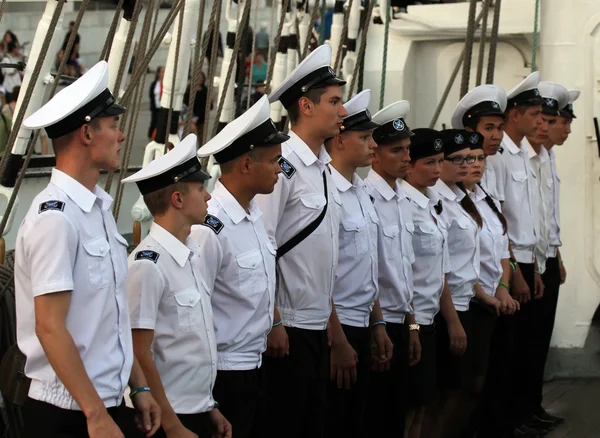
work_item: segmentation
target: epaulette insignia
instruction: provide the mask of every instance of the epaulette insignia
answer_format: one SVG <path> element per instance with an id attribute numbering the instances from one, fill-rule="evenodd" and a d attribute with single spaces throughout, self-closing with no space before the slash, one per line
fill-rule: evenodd
<path id="1" fill-rule="evenodd" d="M 45 211 L 52 210 L 64 211 L 65 203 L 61 201 L 53 200 L 49 201 L 47 201 L 40 204 L 38 211 L 38 213 L 41 213 Z"/>
<path id="2" fill-rule="evenodd" d="M 135 256 L 135 260 L 150 260 L 156 263 L 160 256 L 157 252 L 149 250 L 141 250 L 143 251 L 138 251 Z"/>
<path id="3" fill-rule="evenodd" d="M 212 215 L 208 214 L 207 213 L 205 221 L 202 225 L 206 226 L 210 228 L 217 234 L 219 234 L 222 229 L 223 229 L 224 225 L 218 218 Z"/>
<path id="4" fill-rule="evenodd" d="M 372 204 L 374 204 L 375 200 L 375 198 L 371 195 L 369 195 L 370 201 L 371 199 Z"/>
<path id="5" fill-rule="evenodd" d="M 281 168 L 283 174 L 289 179 L 296 173 L 296 170 L 294 166 L 287 160 L 284 157 L 280 157 L 279 161 L 278 162 Z"/>
<path id="6" fill-rule="evenodd" d="M 502 153 L 503 155 L 504 149 L 503 147 L 499 147 L 498 151 L 501 155 Z"/>

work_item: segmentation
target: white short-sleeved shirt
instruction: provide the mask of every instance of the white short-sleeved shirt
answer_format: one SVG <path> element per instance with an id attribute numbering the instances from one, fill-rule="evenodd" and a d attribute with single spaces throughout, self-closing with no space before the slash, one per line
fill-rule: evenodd
<path id="1" fill-rule="evenodd" d="M 531 172 L 527 150 L 522 147 L 517 146 L 505 132 L 502 143 L 503 153 L 487 158 L 487 165 L 494 167 L 498 191 L 504 193 L 504 201 L 502 207 L 503 213 L 508 223 L 509 238 L 514 255 L 519 263 L 534 263 L 535 250 L 537 241 L 539 214 L 536 206 L 537 204 L 534 177 Z M 498 161 L 504 161 L 500 165 Z"/>
<path id="2" fill-rule="evenodd" d="M 434 318 L 440 309 L 440 300 L 444 285 L 446 273 L 450 270 L 447 236 L 447 226 L 443 212 L 439 215 L 435 210 L 436 206 L 440 200 L 431 188 L 427 188 L 426 195 L 420 192 L 405 181 L 401 181 L 401 187 L 411 201 L 413 209 L 412 214 L 414 226 L 413 243 L 415 258 L 413 265 L 413 281 L 414 285 L 413 302 L 415 318 L 417 323 L 423 325 L 429 325 L 434 322 Z"/>
<path id="3" fill-rule="evenodd" d="M 370 198 L 364 181 L 355 173 L 350 182 L 331 165 L 333 182 L 339 191 L 342 203 L 341 222 L 339 229 L 339 260 L 336 273 L 336 281 L 333 293 L 333 300 L 339 320 L 342 324 L 357 327 L 368 327 L 371 312 L 378 295 L 378 269 L 377 236 L 379 219 Z"/>
<path id="4" fill-rule="evenodd" d="M 74 399 L 57 377 L 44 352 L 35 331 L 34 297 L 62 291 L 71 291 L 70 305 L 65 324 L 78 350 L 88 376 L 106 407 L 120 406 L 129 380 L 133 359 L 130 323 L 125 288 L 127 272 L 127 242 L 118 232 L 111 210 L 112 198 L 98 186 L 91 191 L 63 172 L 53 168 L 50 184 L 36 196 L 21 225 L 16 239 L 15 278 L 17 322 L 17 339 L 20 350 L 27 356 L 25 374 L 32 379 L 28 397 L 65 409 L 81 410 Z"/>
<path id="5" fill-rule="evenodd" d="M 486 156 L 486 167 L 481 182 L 483 189 L 494 198 L 503 202 L 505 198 L 504 193 L 504 186 L 499 183 L 499 176 L 505 175 L 505 163 L 501 156 L 504 151 L 502 148 L 502 152 L 498 152 L 494 155 Z"/>
<path id="6" fill-rule="evenodd" d="M 414 228 L 411 203 L 398 181 L 393 188 L 376 172 L 372 168 L 367 175 L 366 182 L 370 194 L 374 199 L 374 207 L 378 214 L 380 221 L 378 232 L 379 286 L 379 301 L 384 320 L 393 323 L 403 324 L 406 314 L 413 312 L 412 306 L 413 294 L 413 272 L 412 265 L 415 260 L 413 248 L 413 238 Z"/>
<path id="7" fill-rule="evenodd" d="M 551 192 L 549 199 L 550 205 L 548 209 L 550 216 L 550 225 L 549 246 L 547 254 L 548 257 L 556 257 L 557 253 L 557 250 L 562 244 L 560 237 L 560 180 L 557 169 L 556 162 L 556 156 L 554 150 L 552 148 L 548 151 L 550 167 L 550 177 L 545 178 L 547 185 Z"/>
<path id="8" fill-rule="evenodd" d="M 547 151 L 542 145 L 540 148 L 540 153 L 537 154 L 527 139 L 523 139 L 523 144 L 527 151 L 529 159 L 530 171 L 533 177 L 532 181 L 536 184 L 531 187 L 533 194 L 532 199 L 536 199 L 535 208 L 537 213 L 536 242 L 535 253 L 538 265 L 538 269 L 543 272 L 545 269 L 545 264 L 549 248 L 549 244 L 551 228 L 552 202 L 552 190 L 548 183 L 551 178 L 550 159 Z"/>
<path id="9" fill-rule="evenodd" d="M 479 235 L 479 228 L 476 221 L 464 210 L 460 203 L 466 194 L 457 187 L 453 190 L 440 179 L 432 189 L 434 190 L 442 201 L 446 220 L 448 226 L 447 231 L 448 236 L 447 240 L 450 259 L 450 271 L 447 276 L 449 288 L 451 293 L 453 303 L 457 311 L 468 311 L 471 298 L 474 296 L 474 286 L 479 276 L 480 264 Z"/>
<path id="10" fill-rule="evenodd" d="M 208 204 L 208 209 L 210 225 L 199 225 L 192 228 L 191 238 L 200 245 L 200 256 L 197 260 L 198 267 L 203 273 L 211 293 L 211 300 L 213 311 L 218 354 L 217 370 L 251 370 L 260 367 L 262 362 L 262 353 L 267 349 L 267 336 L 273 324 L 273 312 L 275 296 L 275 250 L 266 233 L 262 220 L 262 213 L 255 201 L 251 201 L 247 212 L 221 182 L 217 181 Z"/>
<path id="11" fill-rule="evenodd" d="M 502 259 L 506 259 L 510 258 L 510 254 L 508 250 L 508 235 L 504 233 L 503 226 L 496 212 L 493 211 L 486 200 L 486 193 L 476 184 L 470 195 L 482 218 L 483 225 L 480 231 L 480 270 L 478 283 L 486 294 L 490 296 L 495 296 L 496 289 L 503 274 Z M 498 201 L 490 197 L 491 201 L 494 203 L 498 211 L 500 211 L 500 205 Z"/>
<path id="12" fill-rule="evenodd" d="M 216 364 L 217 358 L 209 290 L 194 262 L 198 256 L 197 247 L 189 240 L 184 244 L 158 224 L 153 223 L 150 232 L 128 258 L 129 269 L 127 287 L 132 328 L 153 330 L 154 334 L 151 349 L 153 359 L 170 404 L 177 414 L 192 414 L 210 411 L 214 406 L 212 391 L 216 377 Z"/>
<path id="13" fill-rule="evenodd" d="M 266 230 L 275 247 L 279 247 L 287 242 L 316 219 L 321 213 L 327 202 L 327 209 L 324 219 L 315 231 L 289 252 L 278 260 L 278 284 L 276 294 L 277 306 L 284 325 L 298 328 L 316 330 L 325 330 L 331 313 L 331 302 L 339 251 L 340 198 L 327 164 L 332 160 L 322 144 L 318 158 L 305 142 L 291 130 L 290 139 L 282 145 L 282 172 L 273 193 L 267 195 L 257 195 L 256 200 L 263 212 L 263 218 Z M 323 173 L 327 180 L 327 200 L 324 192 Z"/>

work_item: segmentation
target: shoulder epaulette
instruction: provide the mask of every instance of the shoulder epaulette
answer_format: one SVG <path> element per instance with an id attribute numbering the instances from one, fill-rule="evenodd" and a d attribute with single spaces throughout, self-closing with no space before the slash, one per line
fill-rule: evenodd
<path id="1" fill-rule="evenodd" d="M 150 260 L 156 263 L 160 256 L 157 252 L 150 250 L 141 250 L 143 251 L 138 251 L 135 256 L 135 260 Z"/>
<path id="2" fill-rule="evenodd" d="M 280 157 L 279 161 L 278 162 L 281 168 L 283 174 L 289 179 L 296 173 L 296 168 L 286 159 L 284 157 Z"/>
<path id="3" fill-rule="evenodd" d="M 206 226 L 211 229 L 217 234 L 219 234 L 222 229 L 223 229 L 224 225 L 217 217 L 207 213 L 205 221 L 202 225 Z"/>
<path id="4" fill-rule="evenodd" d="M 45 211 L 52 210 L 64 211 L 65 205 L 65 203 L 61 201 L 55 200 L 49 200 L 51 201 L 46 201 L 40 204 L 38 209 L 38 213 L 41 213 Z"/>

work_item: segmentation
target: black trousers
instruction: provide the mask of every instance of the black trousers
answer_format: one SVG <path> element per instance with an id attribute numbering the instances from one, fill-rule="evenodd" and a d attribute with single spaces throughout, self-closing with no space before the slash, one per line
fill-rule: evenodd
<path id="1" fill-rule="evenodd" d="M 268 425 L 266 406 L 266 381 L 264 367 L 251 370 L 237 371 L 218 371 L 213 392 L 214 399 L 218 402 L 220 411 L 231 424 L 237 438 L 258 438 L 263 436 L 263 431 Z"/>
<path id="2" fill-rule="evenodd" d="M 366 418 L 371 437 L 393 436 L 399 438 L 403 438 L 407 408 L 407 398 L 408 354 L 409 338 L 408 325 L 388 322 L 386 328 L 387 333 L 393 344 L 393 354 L 389 371 L 379 373 L 371 372 L 368 393 L 367 413 Z"/>
<path id="3" fill-rule="evenodd" d="M 337 388 L 337 383 L 329 382 L 328 407 L 326 423 L 326 438 L 363 438 L 367 436 L 365 417 L 370 374 L 371 336 L 369 327 L 354 327 L 341 324 L 342 328 L 349 343 L 356 352 L 358 357 L 357 370 L 357 381 L 349 390 Z"/>
<path id="4" fill-rule="evenodd" d="M 280 438 L 282 434 L 288 438 L 324 438 L 324 432 L 329 376 L 329 350 L 326 330 L 310 330 L 291 327 L 286 327 L 289 340 L 289 355 L 283 358 L 275 358 L 265 357 L 264 365 L 267 375 L 269 422 L 268 430 L 264 431 L 264 437 Z"/>
<path id="5" fill-rule="evenodd" d="M 560 285 L 560 270 L 558 258 L 554 257 L 548 259 L 546 263 L 546 269 L 542 277 L 544 284 L 544 295 L 540 302 L 535 324 L 537 344 L 534 357 L 533 372 L 533 381 L 529 398 L 529 410 L 534 413 L 540 409 L 542 400 L 545 367 L 548 354 L 555 321 Z"/>
<path id="6" fill-rule="evenodd" d="M 177 416 L 185 428 L 191 431 L 199 436 L 199 438 L 211 438 L 214 430 L 208 411 L 203 413 L 193 414 L 177 414 Z M 134 420 L 135 410 L 126 407 L 121 418 L 120 426 L 125 438 L 145 438 L 145 434 L 140 431 L 136 426 Z M 154 438 L 166 438 L 167 436 L 162 427 L 151 437 Z"/>
<path id="7" fill-rule="evenodd" d="M 24 425 L 23 438 L 88 438 L 87 420 L 83 412 L 79 411 L 63 409 L 50 404 L 29 398 L 27 398 L 22 411 Z M 124 405 L 120 407 L 108 408 L 108 413 L 120 427 L 124 409 Z"/>

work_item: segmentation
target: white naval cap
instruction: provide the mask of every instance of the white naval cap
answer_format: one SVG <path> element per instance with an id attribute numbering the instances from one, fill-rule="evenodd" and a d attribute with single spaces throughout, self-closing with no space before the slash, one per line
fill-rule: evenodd
<path id="1" fill-rule="evenodd" d="M 197 155 L 204 158 L 213 154 L 217 163 L 224 163 L 234 159 L 257 147 L 280 144 L 288 140 L 289 136 L 279 132 L 270 117 L 270 104 L 267 96 L 265 95 L 242 115 L 228 124 L 213 138 L 198 150 Z"/>
<path id="2" fill-rule="evenodd" d="M 515 87 L 507 92 L 508 106 L 509 109 L 517 106 L 535 106 L 543 104 L 543 100 L 537 87 L 540 81 L 540 73 L 538 71 L 532 73 Z"/>
<path id="3" fill-rule="evenodd" d="M 458 104 L 452 116 L 451 121 L 452 127 L 456 129 L 463 129 L 470 124 L 470 120 L 485 116 L 499 116 L 504 117 L 504 113 L 507 105 L 507 97 L 505 91 L 499 86 L 489 84 L 485 84 L 477 87 L 468 92 L 461 100 Z"/>
<path id="4" fill-rule="evenodd" d="M 176 146 L 168 153 L 152 161 L 136 173 L 122 180 L 123 183 L 128 183 L 135 182 L 143 195 L 156 191 L 178 182 L 199 182 L 208 180 L 211 176 L 201 170 L 201 166 L 196 153 L 197 136 L 193 134 L 189 134 Z"/>
<path id="5" fill-rule="evenodd" d="M 365 89 L 343 105 L 349 114 L 343 119 L 343 125 L 340 129 L 343 131 L 355 130 L 353 131 L 365 131 L 374 129 L 380 126 L 380 125 L 372 120 L 372 117 L 368 109 L 370 102 L 371 92 L 369 89 Z"/>
<path id="6" fill-rule="evenodd" d="M 108 65 L 106 61 L 100 61 L 74 82 L 59 92 L 43 106 L 24 120 L 23 126 L 29 129 L 36 129 L 45 128 L 49 138 L 57 138 L 72 132 L 97 117 L 107 117 L 120 115 L 127 110 L 123 107 L 117 104 L 114 97 L 108 88 Z"/>
<path id="7" fill-rule="evenodd" d="M 568 91 L 569 99 L 568 103 L 565 107 L 560 110 L 560 115 L 566 118 L 571 119 L 576 118 L 573 108 L 573 103 L 580 97 L 581 91 L 573 89 Z"/>
<path id="8" fill-rule="evenodd" d="M 373 120 L 380 125 L 373 133 L 373 140 L 379 145 L 389 144 L 409 137 L 413 135 L 413 133 L 406 124 L 405 119 L 411 111 L 411 105 L 407 100 L 402 100 L 397 102 L 393 103 L 382 109 L 373 116 Z"/>
<path id="9" fill-rule="evenodd" d="M 543 113 L 551 115 L 560 115 L 560 110 L 566 107 L 569 102 L 569 93 L 567 89 L 561 85 L 554 83 L 545 81 L 541 81 L 538 86 L 539 91 L 543 99 L 542 109 Z"/>
<path id="10" fill-rule="evenodd" d="M 311 89 L 321 88 L 332 85 L 345 85 L 346 81 L 337 78 L 335 72 L 331 66 L 331 60 L 332 51 L 331 46 L 326 44 L 318 47 L 306 57 L 278 87 L 270 94 L 269 101 L 272 103 L 279 100 L 286 109 L 296 100 Z"/>

